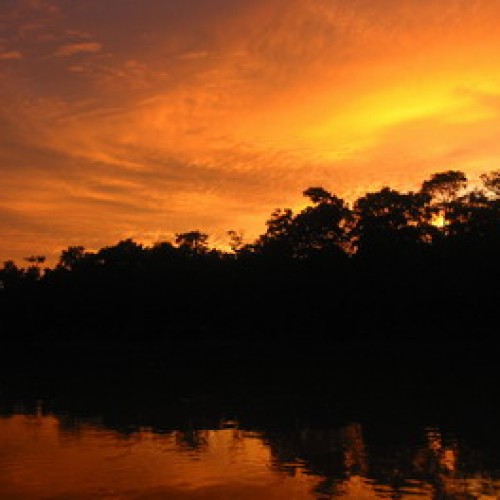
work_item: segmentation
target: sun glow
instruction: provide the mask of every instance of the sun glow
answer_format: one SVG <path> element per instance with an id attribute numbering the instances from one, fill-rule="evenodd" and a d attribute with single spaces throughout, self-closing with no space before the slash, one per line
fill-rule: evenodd
<path id="1" fill-rule="evenodd" d="M 431 220 L 431 224 L 436 227 L 438 228 L 442 228 L 446 226 L 447 222 L 444 214 L 442 213 L 437 213 L 439 214 L 434 214 Z"/>

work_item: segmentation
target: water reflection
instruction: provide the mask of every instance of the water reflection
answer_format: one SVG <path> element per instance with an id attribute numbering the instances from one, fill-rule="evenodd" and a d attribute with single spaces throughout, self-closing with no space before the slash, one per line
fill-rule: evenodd
<path id="1" fill-rule="evenodd" d="M 424 428 L 397 441 L 370 427 L 355 423 L 332 429 L 317 429 L 299 425 L 289 430 L 256 430 L 241 428 L 236 420 L 221 420 L 217 428 L 199 428 L 188 423 L 182 430 L 140 427 L 125 432 L 104 427 L 99 418 L 81 418 L 44 412 L 41 405 L 30 414 L 14 410 L 0 418 L 0 498 L 17 499 L 77 499 L 81 498 L 146 499 L 336 499 L 500 499 L 500 474 L 497 469 L 484 467 L 484 457 L 475 449 L 436 427 Z"/>

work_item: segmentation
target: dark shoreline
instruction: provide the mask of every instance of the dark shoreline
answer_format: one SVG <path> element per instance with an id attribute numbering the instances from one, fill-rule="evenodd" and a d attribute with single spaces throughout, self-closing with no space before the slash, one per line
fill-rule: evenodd
<path id="1" fill-rule="evenodd" d="M 43 401 L 61 410 L 65 408 L 102 414 L 131 413 L 154 416 L 159 413 L 181 423 L 182 419 L 217 421 L 223 415 L 246 415 L 250 422 L 261 422 L 265 425 L 292 425 L 297 419 L 319 425 L 323 422 L 360 420 L 439 421 L 460 424 L 469 420 L 495 421 L 500 415 L 496 402 L 496 390 L 500 383 L 500 376 L 496 367 L 496 351 L 493 342 L 457 342 L 426 344 L 407 342 L 339 343 L 313 347 L 309 344 L 290 346 L 241 343 L 229 345 L 225 343 L 172 345 L 137 342 L 120 344 L 110 342 L 97 344 L 78 342 L 51 344 L 30 342 L 2 345 L 0 361 L 0 400 L 5 401 Z"/>
<path id="2" fill-rule="evenodd" d="M 496 351 L 494 342 L 456 341 L 427 343 L 414 341 L 339 342 L 313 346 L 307 342 L 296 344 L 233 342 L 187 343 L 179 344 L 131 342 L 2 343 L 0 351 L 0 420 L 14 417 L 21 426 L 32 428 L 45 418 L 64 446 L 69 439 L 83 444 L 86 434 L 104 431 L 103 447 L 117 440 L 121 445 L 136 443 L 145 437 L 161 443 L 162 436 L 172 434 L 177 440 L 179 453 L 188 451 L 203 461 L 206 431 L 234 429 L 235 435 L 257 438 L 270 450 L 272 465 L 293 475 L 296 467 L 323 481 L 327 492 L 330 486 L 353 474 L 395 491 L 408 491 L 417 484 L 429 485 L 439 498 L 448 483 L 462 485 L 467 478 L 474 487 L 478 478 L 489 488 L 500 477 L 499 430 L 500 409 L 497 401 L 500 378 L 495 362 Z M 444 457 L 452 450 L 455 469 L 445 469 Z M 344 458 L 362 457 L 363 461 L 349 462 Z"/>

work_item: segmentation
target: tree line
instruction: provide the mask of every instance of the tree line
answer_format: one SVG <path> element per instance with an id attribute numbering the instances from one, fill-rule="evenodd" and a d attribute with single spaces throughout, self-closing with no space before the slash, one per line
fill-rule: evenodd
<path id="1" fill-rule="evenodd" d="M 210 247 L 208 235 L 198 230 L 177 234 L 173 242 L 163 241 L 147 247 L 129 239 L 91 253 L 82 246 L 71 246 L 61 252 L 57 265 L 43 270 L 44 256 L 28 256 L 26 268 L 7 260 L 0 270 L 0 327 L 6 339 L 21 335 L 70 338 L 74 336 L 156 338 L 167 340 L 258 337 L 279 339 L 291 332 L 308 337 L 315 335 L 333 339 L 364 338 L 371 335 L 412 336 L 431 329 L 449 333 L 459 326 L 482 331 L 493 316 L 498 293 L 500 237 L 500 170 L 481 175 L 479 185 L 472 186 L 463 172 L 451 170 L 434 174 L 416 191 L 402 192 L 386 187 L 364 195 L 351 204 L 321 187 L 310 187 L 303 192 L 309 204 L 297 214 L 290 209 L 276 209 L 266 222 L 266 231 L 250 244 L 236 231 L 228 231 L 231 252 Z"/>

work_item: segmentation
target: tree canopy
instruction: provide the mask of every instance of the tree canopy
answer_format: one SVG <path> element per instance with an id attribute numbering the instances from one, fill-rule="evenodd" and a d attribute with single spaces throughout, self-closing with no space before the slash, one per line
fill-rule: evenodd
<path id="1" fill-rule="evenodd" d="M 482 185 L 470 187 L 464 173 L 452 170 L 435 174 L 423 182 L 419 191 L 401 192 L 387 187 L 365 194 L 351 204 L 322 187 L 311 187 L 302 192 L 310 204 L 296 213 L 288 208 L 275 209 L 267 220 L 265 232 L 253 242 L 245 243 L 240 232 L 228 231 L 230 252 L 210 247 L 209 234 L 196 230 L 176 234 L 173 242 L 161 241 L 148 247 L 129 239 L 89 252 L 82 246 L 70 246 L 62 251 L 56 267 L 41 269 L 46 259 L 37 253 L 26 258 L 27 268 L 8 260 L 0 270 L 0 327 L 12 332 L 22 323 L 41 330 L 57 330 L 54 324 L 76 325 L 88 331 L 92 328 L 140 332 L 193 330 L 226 332 L 238 330 L 274 332 L 301 328 L 310 331 L 335 331 L 341 336 L 348 331 L 365 331 L 368 324 L 391 331 L 399 324 L 418 324 L 430 316 L 435 323 L 446 325 L 444 315 L 462 323 L 479 321 L 474 311 L 481 309 L 485 319 L 494 309 L 489 289 L 498 283 L 498 256 L 500 252 L 500 170 L 481 176 Z M 440 304 L 434 312 L 428 304 Z"/>

